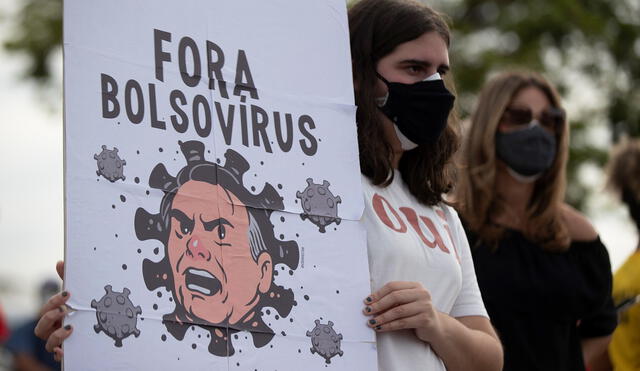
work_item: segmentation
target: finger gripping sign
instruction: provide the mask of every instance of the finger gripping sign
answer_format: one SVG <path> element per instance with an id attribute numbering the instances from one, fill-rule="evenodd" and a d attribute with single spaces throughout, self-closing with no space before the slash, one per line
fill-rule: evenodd
<path id="1" fill-rule="evenodd" d="M 65 288 L 73 293 L 65 322 L 74 326 L 74 334 L 64 342 L 65 370 L 200 369 L 233 370 L 300 370 L 326 370 L 377 369 L 374 336 L 361 313 L 361 299 L 370 293 L 365 234 L 359 223 L 363 207 L 357 152 L 357 141 L 345 2 L 336 0 L 286 0 L 274 5 L 260 0 L 206 1 L 121 1 L 69 0 L 64 8 L 65 130 Z"/>

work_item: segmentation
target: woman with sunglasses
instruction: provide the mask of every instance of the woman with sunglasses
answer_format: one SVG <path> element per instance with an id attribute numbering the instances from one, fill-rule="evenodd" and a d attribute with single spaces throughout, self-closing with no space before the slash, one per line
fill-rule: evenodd
<path id="1" fill-rule="evenodd" d="M 465 171 L 460 175 L 456 191 L 456 201 L 468 234 L 479 284 L 485 304 L 504 346 L 506 370 L 582 370 L 604 354 L 612 332 L 616 325 L 616 317 L 610 296 L 611 284 L 611 270 L 607 251 L 589 221 L 577 211 L 564 203 L 565 175 L 568 152 L 569 129 L 556 90 L 541 75 L 525 72 L 502 73 L 490 81 L 481 91 L 462 154 Z"/>
<path id="2" fill-rule="evenodd" d="M 359 149 L 365 201 L 364 224 L 368 234 L 368 250 L 372 292 L 363 301 L 363 322 L 376 332 L 379 370 L 442 370 L 457 371 L 477 370 L 498 371 L 502 366 L 502 349 L 485 311 L 477 284 L 467 240 L 456 213 L 443 202 L 442 196 L 451 186 L 451 157 L 459 145 L 454 123 L 449 118 L 454 99 L 441 78 L 449 69 L 448 53 L 450 32 L 441 15 L 424 5 L 412 0 L 361 0 L 348 11 L 357 113 Z M 36 330 L 39 336 L 49 339 L 47 347 L 61 357 L 60 344 L 73 330 L 55 324 L 65 314 L 57 309 L 67 298 L 59 294 L 50 301 L 48 315 L 44 316 Z"/>

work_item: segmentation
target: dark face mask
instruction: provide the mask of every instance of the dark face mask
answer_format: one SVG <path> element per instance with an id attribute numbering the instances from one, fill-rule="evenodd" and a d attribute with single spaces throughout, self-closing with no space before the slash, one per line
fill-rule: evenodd
<path id="1" fill-rule="evenodd" d="M 511 132 L 504 133 L 498 132 L 495 137 L 497 156 L 513 171 L 523 177 L 532 177 L 542 173 L 550 168 L 556 156 L 556 139 L 554 135 L 550 133 L 539 125 L 533 124 L 523 129 Z"/>
<path id="2" fill-rule="evenodd" d="M 421 145 L 435 143 L 446 127 L 448 116 L 453 106 L 455 98 L 446 88 L 442 80 L 426 80 L 411 84 L 389 82 L 378 73 L 378 77 L 388 86 L 388 95 L 380 106 L 380 110 L 394 123 L 399 131 L 408 139 L 416 145 Z"/>

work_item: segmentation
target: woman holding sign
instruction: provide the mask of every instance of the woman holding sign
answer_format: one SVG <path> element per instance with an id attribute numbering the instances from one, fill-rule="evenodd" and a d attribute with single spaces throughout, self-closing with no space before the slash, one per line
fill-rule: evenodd
<path id="1" fill-rule="evenodd" d="M 452 157 L 458 146 L 455 120 L 450 114 L 454 99 L 441 78 L 450 70 L 448 52 L 450 37 L 449 29 L 440 15 L 428 7 L 413 1 L 385 0 L 362 0 L 350 9 L 349 16 L 360 156 L 365 202 L 364 223 L 367 231 L 369 261 L 373 293 L 363 301 L 369 326 L 377 332 L 379 370 L 500 370 L 502 366 L 501 346 L 487 316 L 477 284 L 468 244 L 456 212 L 445 204 L 442 195 L 450 189 L 452 181 Z"/>
<path id="2" fill-rule="evenodd" d="M 502 365 L 502 349 L 482 303 L 467 242 L 458 217 L 443 201 L 442 194 L 449 190 L 452 182 L 451 157 L 459 145 L 454 120 L 450 116 L 454 98 L 440 78 L 449 70 L 448 52 L 450 37 L 449 29 L 440 15 L 428 7 L 414 1 L 396 0 L 362 0 L 349 11 L 361 167 L 363 176 L 365 204 L 364 224 L 367 230 L 372 293 L 364 299 L 363 319 L 378 335 L 378 358 L 380 370 L 500 370 Z M 61 343 L 74 329 L 59 326 L 64 313 L 61 309 L 69 294 L 60 294 L 51 299 L 36 331 L 40 337 L 48 338 L 47 348 L 61 358 Z"/>

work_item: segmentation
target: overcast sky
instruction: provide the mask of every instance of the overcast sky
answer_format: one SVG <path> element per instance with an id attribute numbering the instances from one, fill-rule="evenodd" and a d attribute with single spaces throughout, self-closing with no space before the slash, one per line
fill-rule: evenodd
<path id="1" fill-rule="evenodd" d="M 44 278 L 55 277 L 55 262 L 63 258 L 63 150 L 61 101 L 40 92 L 34 86 L 20 79 L 25 61 L 22 57 L 10 56 L 0 48 L 0 304 L 10 319 L 22 318 L 37 308 L 36 294 L 38 285 Z M 589 216 L 596 226 L 609 249 L 614 268 L 618 267 L 635 246 L 637 240 L 627 214 L 612 197 L 603 192 L 598 192 L 589 203 Z M 18 2 L 10 0 L 0 0 L 0 12 L 6 14 L 0 21 L 0 35 L 8 35 L 8 21 Z M 602 183 L 602 174 L 598 169 L 587 168 L 582 173 L 597 189 Z M 57 60 L 56 74 L 61 78 L 61 54 Z"/>

